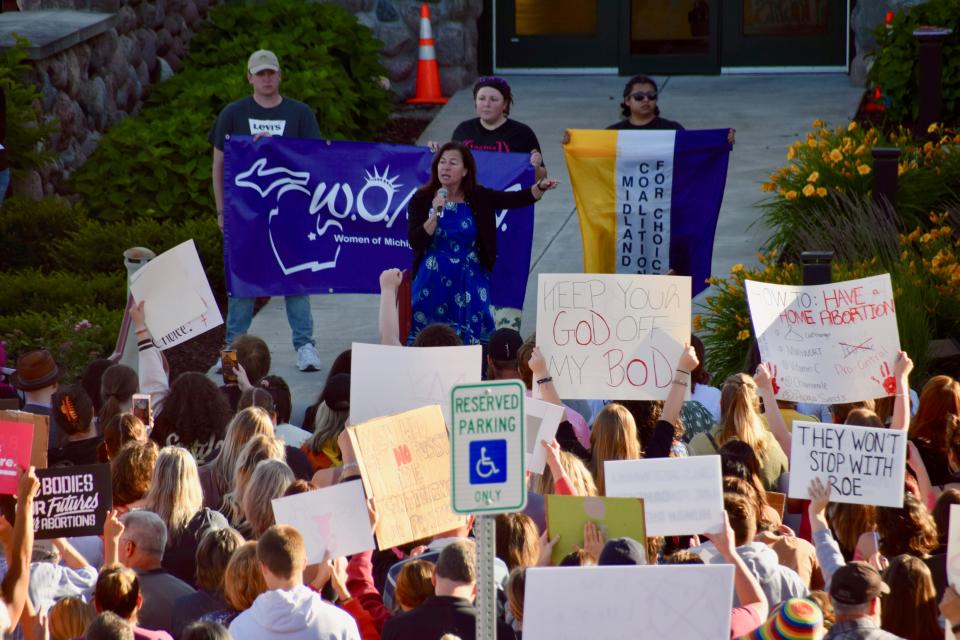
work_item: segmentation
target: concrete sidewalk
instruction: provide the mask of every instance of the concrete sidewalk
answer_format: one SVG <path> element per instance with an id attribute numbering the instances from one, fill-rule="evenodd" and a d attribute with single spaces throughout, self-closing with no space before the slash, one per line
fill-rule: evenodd
<path id="1" fill-rule="evenodd" d="M 687 129 L 732 127 L 737 130 L 713 253 L 713 274 L 724 275 L 735 262 L 752 263 L 768 232 L 760 224 L 750 226 L 760 216 L 755 204 L 763 198 L 759 188 L 773 170 L 784 163 L 787 145 L 807 133 L 816 117 L 834 126 L 845 124 L 855 113 L 862 90 L 851 86 L 846 75 L 764 75 L 655 78 L 661 85 L 659 104 L 663 116 L 681 122 Z M 509 80 L 516 100 L 510 116 L 531 126 L 538 136 L 549 173 L 563 182 L 560 187 L 546 196 L 536 207 L 535 235 L 523 317 L 523 335 L 535 331 L 535 297 L 538 273 L 581 272 L 583 267 L 581 243 L 573 196 L 561 149 L 561 138 L 564 128 L 603 128 L 619 119 L 619 103 L 625 78 L 612 77 L 510 76 Z M 321 372 L 304 374 L 296 370 L 294 352 L 282 298 L 275 298 L 255 316 L 250 332 L 266 340 L 273 355 L 272 372 L 288 381 L 294 395 L 294 421 L 301 419 L 305 407 L 316 400 L 331 362 L 353 342 L 376 342 L 378 297 L 373 295 L 317 295 L 312 297 L 316 342 L 325 366 Z M 451 98 L 421 137 L 420 142 L 447 140 L 459 122 L 475 116 L 471 90 L 464 89 Z"/>

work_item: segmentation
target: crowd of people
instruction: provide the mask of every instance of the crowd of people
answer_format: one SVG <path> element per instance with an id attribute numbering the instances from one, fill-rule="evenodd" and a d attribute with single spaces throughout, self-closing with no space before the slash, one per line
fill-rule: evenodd
<path id="1" fill-rule="evenodd" d="M 700 535 L 613 539 L 589 522 L 574 550 L 555 564 L 562 567 L 728 563 L 735 569 L 729 626 L 717 638 L 931 639 L 960 633 L 960 596 L 947 578 L 946 548 L 951 504 L 960 504 L 960 382 L 945 375 L 929 379 L 911 402 L 911 358 L 900 352 L 894 366 L 895 391 L 888 397 L 829 407 L 777 401 L 772 369 L 754 353 L 741 372 L 715 384 L 705 367 L 703 345 L 695 335 L 681 352 L 665 401 L 599 399 L 588 403 L 563 403 L 534 335 L 523 339 L 516 310 L 489 308 L 489 278 L 496 255 L 493 209 L 532 204 L 553 187 L 530 127 L 507 119 L 513 98 L 506 81 L 483 77 L 474 88 L 478 118 L 459 125 L 452 142 L 437 146 L 430 182 L 410 201 L 409 234 L 414 253 L 412 327 L 402 329 L 398 300 L 404 277 L 400 268 L 382 272 L 379 317 L 380 343 L 417 348 L 483 343 L 485 379 L 517 379 L 544 400 L 565 407 L 555 440 L 541 442 L 547 460 L 544 474 L 530 474 L 526 510 L 496 517 L 497 638 L 523 637 L 527 570 L 554 565 L 544 495 L 605 496 L 607 461 L 719 455 L 723 474 L 723 527 Z M 337 356 L 303 417 L 296 415 L 288 383 L 271 373 L 271 352 L 264 341 L 248 332 L 254 301 L 231 298 L 227 320 L 229 348 L 237 354 L 236 381 L 219 385 L 206 375 L 187 372 L 170 381 L 167 363 L 148 332 L 143 304 L 129 310 L 138 344 L 137 368 L 94 359 L 77 380 L 69 380 L 46 349 L 17 354 L 15 370 L 0 388 L 24 412 L 50 417 L 49 466 L 110 465 L 112 504 L 101 534 L 34 542 L 33 504 L 39 485 L 34 468 L 20 470 L 17 495 L 5 503 L 0 538 L 4 551 L 0 628 L 21 638 L 186 640 L 475 639 L 477 572 L 472 517 L 427 539 L 309 564 L 304 532 L 276 522 L 270 501 L 362 479 L 347 428 L 352 380 L 350 349 Z M 830 488 L 815 480 L 807 489 L 809 499 L 774 503 L 774 492 L 787 493 L 790 473 L 791 428 L 795 419 L 904 430 L 910 437 L 903 505 L 898 508 L 832 503 Z M 253 95 L 226 108 L 213 131 L 216 207 L 223 223 L 223 141 L 230 133 L 266 134 L 251 123 L 285 122 L 281 135 L 319 136 L 313 113 L 279 94 L 279 61 L 270 51 L 257 51 L 247 63 Z M 476 185 L 471 149 L 529 153 L 537 178 L 531 189 L 505 195 Z M 620 128 L 682 128 L 658 115 L 656 83 L 640 75 L 624 88 Z M 286 299 L 300 370 L 319 370 L 308 303 L 303 296 Z M 135 416 L 134 395 L 149 395 L 151 415 Z M 379 525 L 376 501 L 367 500 L 372 533 Z"/>

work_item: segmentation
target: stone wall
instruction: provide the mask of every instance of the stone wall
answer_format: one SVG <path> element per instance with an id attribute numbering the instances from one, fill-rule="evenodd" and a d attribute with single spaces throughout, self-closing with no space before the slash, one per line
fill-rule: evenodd
<path id="1" fill-rule="evenodd" d="M 887 10 L 897 12 L 921 3 L 925 0 L 859 0 L 852 13 L 851 24 L 854 35 L 856 50 L 856 57 L 851 61 L 850 77 L 851 83 L 857 86 L 865 86 L 866 77 L 870 64 L 870 55 L 876 48 L 876 41 L 872 32 L 880 25 L 884 24 Z"/>
<path id="2" fill-rule="evenodd" d="M 36 84 L 41 88 L 43 111 L 51 118 L 56 117 L 60 124 L 50 140 L 50 147 L 58 156 L 52 165 L 14 185 L 14 192 L 36 198 L 54 193 L 62 182 L 93 153 L 103 132 L 123 118 L 139 111 L 148 86 L 172 75 L 180 66 L 191 38 L 210 7 L 219 0 L 130 0 L 122 2 L 107 0 L 92 9 L 116 11 L 112 27 L 95 36 L 34 62 Z M 90 8 L 90 2 L 86 0 L 19 0 L 26 16 L 30 10 L 82 8 Z"/>
<path id="3" fill-rule="evenodd" d="M 368 26 L 384 45 L 381 56 L 394 92 L 402 99 L 414 94 L 417 68 L 421 1 L 417 0 L 331 0 L 356 15 L 360 23 Z M 483 0 L 431 0 L 427 2 L 430 9 L 432 30 L 436 45 L 436 54 L 439 65 L 441 85 L 445 96 L 450 96 L 459 89 L 472 83 L 477 73 L 478 28 L 477 21 L 483 9 Z"/>

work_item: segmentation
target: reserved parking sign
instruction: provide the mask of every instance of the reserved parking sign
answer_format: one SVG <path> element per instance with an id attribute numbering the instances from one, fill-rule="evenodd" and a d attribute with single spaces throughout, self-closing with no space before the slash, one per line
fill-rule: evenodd
<path id="1" fill-rule="evenodd" d="M 527 505 L 524 426 L 524 409 L 525 389 L 519 381 L 492 381 L 487 383 L 460 385 L 451 390 L 451 434 L 452 511 L 461 514 L 520 512 Z"/>

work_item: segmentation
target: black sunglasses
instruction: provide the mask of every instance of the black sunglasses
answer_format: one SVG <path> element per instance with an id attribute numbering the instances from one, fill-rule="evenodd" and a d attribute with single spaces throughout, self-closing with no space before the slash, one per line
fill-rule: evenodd
<path id="1" fill-rule="evenodd" d="M 654 91 L 650 92 L 635 92 L 629 95 L 629 97 L 638 102 L 645 98 L 653 101 L 657 99 L 658 95 L 658 91 Z"/>

